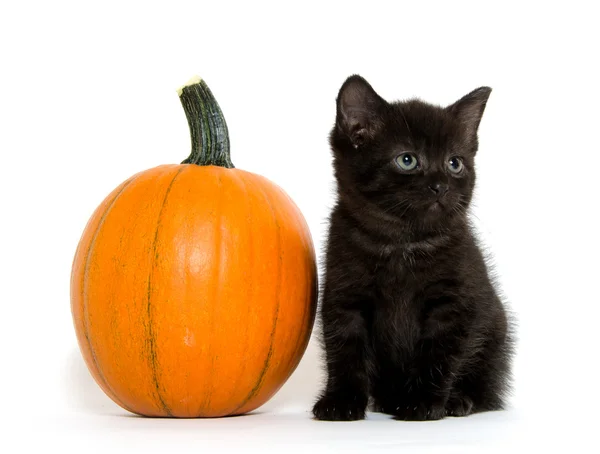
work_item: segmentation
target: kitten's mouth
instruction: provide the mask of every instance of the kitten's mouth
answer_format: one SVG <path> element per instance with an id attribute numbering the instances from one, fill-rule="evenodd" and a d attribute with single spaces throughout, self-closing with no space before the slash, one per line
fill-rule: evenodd
<path id="1" fill-rule="evenodd" d="M 441 210 L 444 208 L 444 204 L 440 201 L 438 200 L 434 202 L 429 206 L 428 211 L 432 212 L 436 212 Z"/>

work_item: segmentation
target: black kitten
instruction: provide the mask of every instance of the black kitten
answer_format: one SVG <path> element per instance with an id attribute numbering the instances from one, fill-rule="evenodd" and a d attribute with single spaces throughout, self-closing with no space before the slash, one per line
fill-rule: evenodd
<path id="1" fill-rule="evenodd" d="M 482 255 L 471 231 L 467 215 L 475 180 L 474 160 L 478 145 L 477 131 L 491 88 L 480 87 L 445 109 L 418 100 L 390 103 L 381 98 L 363 78 L 353 75 L 341 87 L 337 100 L 337 120 L 330 137 L 338 186 L 338 199 L 331 215 L 320 313 L 328 376 L 326 389 L 312 410 L 316 418 L 324 420 L 354 420 L 363 419 L 370 396 L 376 410 L 407 420 L 436 420 L 448 415 L 462 416 L 477 412 L 504 408 L 509 379 L 511 339 L 507 313 L 495 291 Z"/>

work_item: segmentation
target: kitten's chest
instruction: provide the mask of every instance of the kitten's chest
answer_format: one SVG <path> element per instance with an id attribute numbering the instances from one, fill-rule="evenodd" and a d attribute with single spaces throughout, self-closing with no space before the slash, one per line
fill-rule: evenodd
<path id="1" fill-rule="evenodd" d="M 423 283 L 423 276 L 418 267 L 409 259 L 407 260 L 403 257 L 398 257 L 379 265 L 376 277 L 378 296 L 373 321 L 374 342 L 385 349 L 395 348 L 400 350 L 398 353 L 411 351 L 418 340 L 422 329 L 422 305 L 420 299 Z"/>
<path id="2" fill-rule="evenodd" d="M 404 254 L 400 253 L 379 264 L 376 275 L 377 295 L 373 320 L 373 339 L 376 351 L 387 358 L 398 359 L 410 357 L 422 336 L 431 331 L 432 327 L 439 325 L 437 315 L 440 310 L 443 312 L 451 300 L 459 294 L 463 285 L 459 272 L 461 264 L 458 255 L 428 253 L 424 254 Z"/>
<path id="3" fill-rule="evenodd" d="M 413 255 L 398 253 L 389 257 L 388 259 L 377 264 L 375 276 L 377 291 L 381 299 L 385 302 L 384 306 L 403 306 L 409 301 L 413 301 L 417 294 L 421 291 L 424 281 L 429 280 L 427 269 L 431 270 L 434 265 L 434 261 L 429 261 L 417 260 Z"/>

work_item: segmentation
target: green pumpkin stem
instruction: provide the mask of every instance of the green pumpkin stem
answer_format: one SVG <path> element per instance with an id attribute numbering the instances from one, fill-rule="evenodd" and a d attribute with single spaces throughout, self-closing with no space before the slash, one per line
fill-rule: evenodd
<path id="1" fill-rule="evenodd" d="M 230 155 L 230 145 L 227 125 L 222 112 L 213 94 L 204 81 L 197 77 L 178 90 L 179 96 L 188 121 L 191 137 L 192 150 L 190 156 L 181 163 L 184 164 L 194 164 L 202 166 L 213 165 L 229 168 L 234 168 Z"/>

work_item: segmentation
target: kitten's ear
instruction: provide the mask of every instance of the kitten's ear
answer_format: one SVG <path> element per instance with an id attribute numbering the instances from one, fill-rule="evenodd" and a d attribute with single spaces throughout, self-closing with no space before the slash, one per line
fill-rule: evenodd
<path id="1" fill-rule="evenodd" d="M 484 86 L 474 90 L 460 99 L 453 104 L 447 107 L 447 110 L 451 112 L 460 122 L 464 126 L 467 137 L 471 139 L 476 136 L 481 119 L 484 112 L 487 101 L 491 93 L 492 89 Z"/>
<path id="2" fill-rule="evenodd" d="M 374 90 L 368 82 L 363 77 L 356 75 L 352 75 L 346 80 L 340 89 L 337 99 L 337 125 L 350 139 L 355 148 L 356 148 L 375 136 L 377 132 L 383 127 L 382 114 L 382 110 L 386 103 Z"/>

